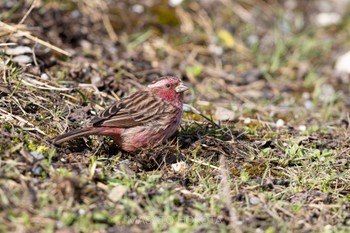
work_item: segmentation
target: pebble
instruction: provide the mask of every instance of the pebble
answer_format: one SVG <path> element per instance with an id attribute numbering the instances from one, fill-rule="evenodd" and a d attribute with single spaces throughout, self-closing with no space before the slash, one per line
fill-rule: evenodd
<path id="1" fill-rule="evenodd" d="M 40 77 L 45 80 L 49 80 L 49 76 L 45 73 L 43 73 L 43 75 L 42 73 Z"/>
<path id="2" fill-rule="evenodd" d="M 138 13 L 140 14 L 144 12 L 144 6 L 139 4 L 136 4 L 132 6 L 132 10 L 133 12 Z"/>
<path id="3" fill-rule="evenodd" d="M 26 55 L 19 55 L 14 57 L 13 56 L 12 61 L 17 63 L 24 64 L 30 63 L 32 62 L 32 58 Z"/>
<path id="4" fill-rule="evenodd" d="M 173 7 L 180 5 L 183 1 L 184 0 L 169 0 L 169 5 Z"/>
<path id="5" fill-rule="evenodd" d="M 312 110 L 314 107 L 314 105 L 312 101 L 310 100 L 306 100 L 304 103 L 304 107 L 309 110 Z"/>
<path id="6" fill-rule="evenodd" d="M 30 47 L 24 46 L 17 46 L 19 47 L 11 48 L 7 48 L 5 51 L 6 54 L 9 55 L 15 56 L 18 55 L 22 55 L 28 53 L 32 53 L 32 49 Z"/>
<path id="7" fill-rule="evenodd" d="M 338 73 L 345 74 L 350 74 L 350 51 L 349 51 L 344 54 L 338 57 L 338 58 L 335 65 L 335 69 Z"/>
<path id="8" fill-rule="evenodd" d="M 251 205 L 258 205 L 260 202 L 259 198 L 258 198 L 254 196 L 250 196 L 249 201 Z"/>
<path id="9" fill-rule="evenodd" d="M 278 119 L 276 123 L 276 127 L 279 128 L 283 126 L 284 126 L 285 123 L 284 120 L 280 119 Z"/>
<path id="10" fill-rule="evenodd" d="M 341 17 L 342 18 L 340 14 L 333 12 L 321 12 L 323 13 L 319 13 L 316 17 L 316 23 L 320 26 L 328 26 L 332 25 L 337 24 L 341 21 Z"/>
<path id="11" fill-rule="evenodd" d="M 98 87 L 102 87 L 104 84 L 102 78 L 99 76 L 95 76 L 95 75 L 91 77 L 91 82 L 94 86 Z"/>
<path id="12" fill-rule="evenodd" d="M 259 38 L 256 34 L 252 34 L 248 36 L 247 39 L 248 44 L 252 46 L 253 45 L 258 43 L 259 42 Z"/>
<path id="13" fill-rule="evenodd" d="M 36 166 L 32 168 L 32 171 L 33 175 L 40 175 L 42 171 L 43 170 L 41 166 Z"/>
<path id="14" fill-rule="evenodd" d="M 175 163 L 171 165 L 171 169 L 172 168 L 174 172 L 179 173 L 183 172 L 188 169 L 189 166 L 184 162 L 177 162 L 179 163 Z"/>
<path id="15" fill-rule="evenodd" d="M 116 202 L 120 200 L 127 191 L 127 188 L 126 187 L 122 185 L 117 185 L 119 186 L 114 187 L 110 192 L 108 196 L 108 197 L 111 201 Z"/>
<path id="16" fill-rule="evenodd" d="M 301 131 L 306 131 L 306 129 L 307 129 L 305 125 L 301 125 L 297 128 Z"/>
<path id="17" fill-rule="evenodd" d="M 36 160 L 40 160 L 44 159 L 44 158 L 43 154 L 39 151 L 33 151 L 29 153 L 31 154 L 30 155 Z"/>
<path id="18" fill-rule="evenodd" d="M 217 107 L 215 114 L 215 118 L 220 121 L 231 121 L 235 119 L 235 113 L 232 111 L 228 109 L 221 107 Z"/>
<path id="19" fill-rule="evenodd" d="M 83 209 L 79 209 L 78 212 L 79 215 L 85 215 L 86 211 Z"/>
<path id="20" fill-rule="evenodd" d="M 244 120 L 244 124 L 250 124 L 251 123 L 251 119 L 249 118 L 245 118 Z"/>

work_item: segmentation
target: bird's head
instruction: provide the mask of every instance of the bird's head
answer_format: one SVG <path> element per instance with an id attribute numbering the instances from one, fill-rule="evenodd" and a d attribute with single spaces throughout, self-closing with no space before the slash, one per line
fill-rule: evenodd
<path id="1" fill-rule="evenodd" d="M 188 87 L 184 85 L 182 81 L 178 78 L 174 76 L 164 76 L 159 79 L 153 82 L 147 86 L 150 91 L 154 94 L 167 101 L 178 106 L 182 105 L 183 97 L 183 92 L 189 89 L 188 88 Z"/>

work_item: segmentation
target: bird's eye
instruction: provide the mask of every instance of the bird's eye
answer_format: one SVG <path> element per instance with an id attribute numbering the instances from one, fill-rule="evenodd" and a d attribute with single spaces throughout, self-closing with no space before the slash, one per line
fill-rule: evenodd
<path id="1" fill-rule="evenodd" d="M 166 88 L 170 88 L 172 86 L 170 84 L 166 84 L 165 86 Z"/>

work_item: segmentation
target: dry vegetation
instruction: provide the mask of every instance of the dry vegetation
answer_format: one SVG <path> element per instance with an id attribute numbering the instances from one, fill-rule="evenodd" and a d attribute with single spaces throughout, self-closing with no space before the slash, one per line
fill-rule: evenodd
<path id="1" fill-rule="evenodd" d="M 350 48 L 350 20 L 348 7 L 326 3 L 329 1 L 227 0 L 183 1 L 181 5 L 170 6 L 166 0 L 132 1 L 48 1 L 23 1 L 7 0 L 0 3 L 0 232 L 245 232 L 350 232 L 349 111 L 350 76 L 335 72 L 334 65 L 338 57 Z M 172 139 L 157 147 L 134 154 L 127 154 L 117 149 L 109 138 L 92 137 L 75 140 L 56 149 L 48 140 L 65 131 L 82 126 L 87 119 L 125 95 L 136 90 L 163 74 L 176 74 L 191 88 L 184 101 L 199 110 L 207 119 L 192 111 L 185 112 L 181 128 Z M 324 7 L 342 17 L 338 22 L 322 27 L 315 21 Z M 182 161 L 183 168 L 176 173 L 171 165 Z"/>

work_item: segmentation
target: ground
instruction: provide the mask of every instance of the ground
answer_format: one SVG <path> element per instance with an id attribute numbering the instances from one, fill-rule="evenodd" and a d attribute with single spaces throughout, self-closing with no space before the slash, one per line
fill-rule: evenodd
<path id="1" fill-rule="evenodd" d="M 0 2 L 0 220 L 0 232 L 270 232 L 350 232 L 349 111 L 350 75 L 338 73 L 335 65 L 340 56 L 350 49 L 350 21 L 348 7 L 340 5 L 341 1 L 331 4 L 321 0 L 307 1 L 248 0 L 244 1 L 184 1 L 179 5 L 174 1 L 156 0 L 144 1 L 20 1 L 10 0 Z M 163 74 L 172 74 L 182 78 L 190 88 L 185 97 L 186 104 L 195 107 L 199 112 L 186 107 L 180 130 L 169 140 L 153 148 L 131 154 L 119 150 L 109 138 L 93 136 L 80 139 L 55 147 L 49 142 L 54 136 L 78 127 L 119 98 L 136 91 Z M 324 10 L 339 16 L 338 21 L 327 24 L 319 19 Z"/>

